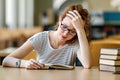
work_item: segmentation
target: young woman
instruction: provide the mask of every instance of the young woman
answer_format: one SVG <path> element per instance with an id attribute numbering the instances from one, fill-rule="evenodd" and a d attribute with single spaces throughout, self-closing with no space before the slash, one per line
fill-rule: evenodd
<path id="1" fill-rule="evenodd" d="M 36 34 L 30 38 L 19 48 L 15 51 L 9 55 L 4 59 L 2 64 L 3 66 L 16 67 L 24 67 L 30 69 L 34 69 L 43 68 L 44 66 L 44 64 L 58 64 L 69 65 L 73 66 L 76 58 L 77 56 L 84 68 L 90 68 L 91 66 L 91 56 L 89 48 L 89 44 L 87 38 L 88 33 L 87 32 L 87 25 L 89 21 L 89 16 L 87 10 L 83 8 L 80 4 L 75 4 L 77 5 L 72 5 L 66 8 L 63 13 L 59 16 L 59 20 L 55 27 L 55 30 L 51 31 L 47 31 L 41 32 Z M 23 57 L 25 57 L 28 53 L 32 51 L 34 49 L 37 53 L 37 60 L 29 59 L 31 60 L 24 60 Z"/>

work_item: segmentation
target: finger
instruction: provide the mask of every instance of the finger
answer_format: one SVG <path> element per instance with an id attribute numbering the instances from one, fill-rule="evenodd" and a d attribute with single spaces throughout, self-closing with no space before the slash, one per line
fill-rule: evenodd
<path id="1" fill-rule="evenodd" d="M 30 61 L 36 64 L 37 64 L 36 60 L 32 59 L 30 59 Z"/>
<path id="2" fill-rule="evenodd" d="M 42 68 L 40 67 L 33 62 L 31 61 L 29 61 L 27 67 L 27 69 L 37 69 Z"/>
<path id="3" fill-rule="evenodd" d="M 69 16 L 73 21 L 74 18 L 71 14 L 67 13 L 66 15 Z"/>
<path id="4" fill-rule="evenodd" d="M 82 22 L 84 22 L 80 14 L 79 14 L 77 10 L 74 10 L 74 11 L 77 15 L 78 17 L 79 15 L 79 20 Z"/>
<path id="5" fill-rule="evenodd" d="M 79 11 L 75 10 L 74 11 L 79 17 L 79 19 L 84 25 L 85 23 L 81 16 L 78 12 Z"/>
<path id="6" fill-rule="evenodd" d="M 34 69 L 39 69 L 40 67 L 34 64 L 29 66 L 31 67 L 29 68 Z"/>
<path id="7" fill-rule="evenodd" d="M 37 63 L 40 67 L 44 67 L 45 65 L 38 62 Z"/>
<path id="8" fill-rule="evenodd" d="M 28 67 L 31 68 L 33 68 L 35 65 L 37 67 L 35 63 L 30 60 L 28 63 Z M 39 67 L 39 66 L 38 65 L 38 67 Z"/>
<path id="9" fill-rule="evenodd" d="M 82 17 L 81 16 L 78 12 L 77 10 L 73 10 L 73 12 L 75 12 L 75 13 L 78 17 Z"/>
<path id="10" fill-rule="evenodd" d="M 28 67 L 33 68 L 40 68 L 40 66 L 36 64 L 36 62 L 32 59 L 30 59 L 28 63 Z"/>
<path id="11" fill-rule="evenodd" d="M 77 18 L 78 16 L 72 11 L 68 11 L 70 14 Z"/>
<path id="12" fill-rule="evenodd" d="M 45 67 L 44 66 L 44 65 L 40 63 L 33 59 L 30 60 L 37 66 L 39 66 L 39 68 Z"/>
<path id="13" fill-rule="evenodd" d="M 81 17 L 78 12 L 79 11 L 75 10 L 73 11 L 69 11 L 70 14 L 74 15 L 74 18 L 77 19 L 81 18 Z"/>

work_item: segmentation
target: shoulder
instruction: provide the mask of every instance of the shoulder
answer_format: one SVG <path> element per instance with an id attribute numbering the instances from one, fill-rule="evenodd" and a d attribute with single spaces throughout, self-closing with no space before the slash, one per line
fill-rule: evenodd
<path id="1" fill-rule="evenodd" d="M 40 36 L 48 35 L 48 32 L 50 31 L 42 31 L 44 32 L 40 32 L 33 35 L 33 37 Z"/>
<path id="2" fill-rule="evenodd" d="M 30 39 L 37 38 L 37 39 L 46 37 L 48 35 L 48 31 L 42 31 L 44 32 L 40 32 L 35 34 L 31 37 L 30 38 Z"/>
<path id="3" fill-rule="evenodd" d="M 44 32 L 40 32 L 35 34 L 31 37 L 27 40 L 33 42 L 44 40 L 46 37 L 47 39 L 48 31 L 42 31 Z"/>
<path id="4" fill-rule="evenodd" d="M 35 50 L 39 50 L 40 47 L 44 45 L 42 44 L 46 44 L 48 40 L 47 41 L 48 37 L 47 38 L 48 35 L 48 31 L 42 31 L 44 32 L 40 32 L 34 35 L 27 40 L 31 42 L 35 49 Z"/>

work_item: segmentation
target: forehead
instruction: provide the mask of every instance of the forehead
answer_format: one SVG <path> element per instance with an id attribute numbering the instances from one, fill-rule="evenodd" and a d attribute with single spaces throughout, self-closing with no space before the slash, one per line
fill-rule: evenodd
<path id="1" fill-rule="evenodd" d="M 73 24 L 72 26 L 71 19 L 69 17 L 65 17 L 62 21 L 62 23 L 66 25 L 70 28 L 72 29 L 73 28 L 74 30 Z"/>

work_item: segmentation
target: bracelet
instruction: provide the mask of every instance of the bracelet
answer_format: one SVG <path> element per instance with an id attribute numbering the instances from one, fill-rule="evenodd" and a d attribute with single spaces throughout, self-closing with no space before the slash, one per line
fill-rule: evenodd
<path id="1" fill-rule="evenodd" d="M 20 58 L 16 63 L 16 68 L 20 68 L 21 60 Z"/>

